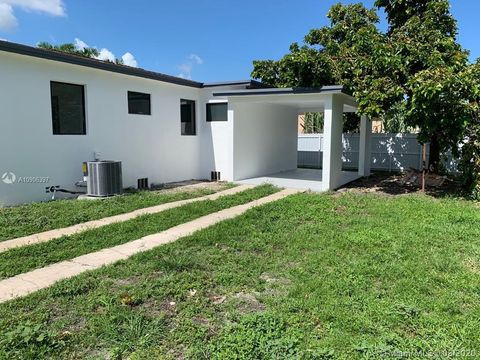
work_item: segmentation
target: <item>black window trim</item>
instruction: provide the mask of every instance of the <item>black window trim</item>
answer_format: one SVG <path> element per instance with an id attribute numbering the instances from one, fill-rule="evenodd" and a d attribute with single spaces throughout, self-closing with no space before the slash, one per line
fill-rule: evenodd
<path id="1" fill-rule="evenodd" d="M 146 93 L 144 92 L 127 90 L 127 111 L 129 115 L 133 115 L 150 116 L 152 115 L 152 96 L 150 93 Z M 149 96 L 149 113 L 140 113 L 130 112 L 129 99 L 129 93 L 134 93 L 138 94 L 147 95 Z"/>
<path id="2" fill-rule="evenodd" d="M 181 104 L 182 106 L 182 101 L 193 103 L 193 133 L 189 134 L 185 134 L 181 132 L 181 136 L 196 136 L 197 134 L 197 118 L 196 114 L 197 112 L 196 110 L 197 102 L 198 101 L 189 99 L 181 98 L 180 101 L 180 106 Z M 180 121 L 181 119 L 181 106 L 180 107 Z"/>
<path id="3" fill-rule="evenodd" d="M 61 81 L 50 80 L 50 104 L 52 123 L 52 134 L 56 136 L 57 135 L 61 136 L 65 135 L 70 136 L 83 136 L 87 135 L 87 130 L 86 107 L 86 95 L 85 97 L 86 85 L 84 84 L 80 84 L 72 83 Z M 82 88 L 82 101 L 83 105 L 82 109 L 83 115 L 83 125 L 84 133 L 55 133 L 55 130 L 53 122 L 53 112 L 51 100 L 52 96 L 52 83 L 74 86 Z"/>
<path id="4" fill-rule="evenodd" d="M 205 110 L 206 110 L 205 116 L 206 122 L 228 122 L 228 101 L 219 101 L 217 102 L 208 102 L 207 101 Z M 208 109 L 209 105 L 227 105 L 227 116 L 225 120 L 214 120 L 208 119 Z"/>

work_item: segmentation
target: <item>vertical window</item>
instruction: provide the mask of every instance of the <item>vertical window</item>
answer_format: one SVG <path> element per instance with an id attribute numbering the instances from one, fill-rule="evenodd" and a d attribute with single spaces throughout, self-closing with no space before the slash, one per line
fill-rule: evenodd
<path id="1" fill-rule="evenodd" d="M 207 122 L 223 121 L 227 121 L 228 119 L 227 110 L 228 112 L 228 104 L 226 103 L 207 103 L 206 106 L 207 117 L 206 118 Z"/>
<path id="2" fill-rule="evenodd" d="M 128 113 L 130 114 L 151 115 L 151 103 L 150 94 L 136 92 L 128 91 Z"/>
<path id="3" fill-rule="evenodd" d="M 180 99 L 181 109 L 181 135 L 196 135 L 195 114 L 195 101 Z"/>
<path id="4" fill-rule="evenodd" d="M 52 112 L 53 134 L 56 135 L 86 135 L 85 107 L 84 86 L 51 81 L 51 102 Z"/>

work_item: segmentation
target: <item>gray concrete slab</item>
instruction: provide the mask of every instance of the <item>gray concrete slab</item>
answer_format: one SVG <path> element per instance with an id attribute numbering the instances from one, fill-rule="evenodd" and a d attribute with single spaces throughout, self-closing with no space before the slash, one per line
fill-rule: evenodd
<path id="1" fill-rule="evenodd" d="M 237 181 L 235 183 L 242 184 L 258 185 L 266 183 L 272 184 L 279 187 L 308 190 L 319 192 L 324 191 L 322 187 L 322 170 L 318 169 L 308 169 L 298 168 L 298 169 L 281 172 L 260 177 L 251 178 Z M 360 176 L 357 171 L 342 171 L 342 185 L 346 184 L 360 178 Z"/>

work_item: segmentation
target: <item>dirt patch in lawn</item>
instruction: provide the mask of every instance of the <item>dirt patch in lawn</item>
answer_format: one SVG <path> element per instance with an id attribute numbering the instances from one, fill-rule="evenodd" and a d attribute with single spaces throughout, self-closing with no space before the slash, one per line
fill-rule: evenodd
<path id="1" fill-rule="evenodd" d="M 213 182 L 197 180 L 190 180 L 186 181 L 176 182 L 155 185 L 152 190 L 161 191 L 166 193 L 170 193 L 182 191 L 188 191 L 201 190 L 205 189 L 217 192 L 225 189 L 228 187 L 228 183 L 224 182 Z"/>
<path id="2" fill-rule="evenodd" d="M 215 295 L 211 295 L 213 296 L 209 296 L 209 300 L 215 305 L 219 305 L 224 303 L 226 301 L 227 297 L 225 296 Z"/>
<path id="3" fill-rule="evenodd" d="M 264 280 L 266 283 L 271 284 L 276 284 L 286 286 L 291 284 L 291 282 L 289 279 L 275 276 L 274 274 L 268 273 L 264 273 L 260 275 L 260 279 Z"/>
<path id="4" fill-rule="evenodd" d="M 264 295 L 276 297 L 277 296 L 282 296 L 286 294 L 291 283 L 290 279 L 282 277 L 275 276 L 274 274 L 267 273 L 263 273 L 260 277 L 265 283 L 265 290 L 259 294 Z"/>
<path id="5" fill-rule="evenodd" d="M 169 315 L 173 315 L 175 314 L 174 310 L 174 306 L 170 305 L 170 301 L 166 301 L 159 303 L 154 299 L 150 298 L 143 301 L 140 306 L 145 311 L 146 315 L 152 318 L 157 318 L 161 316 Z"/>
<path id="6" fill-rule="evenodd" d="M 245 292 L 241 292 L 234 295 L 234 298 L 237 302 L 237 310 L 242 313 L 246 313 L 264 311 L 267 307 L 259 301 L 254 294 Z"/>
<path id="7" fill-rule="evenodd" d="M 372 193 L 389 196 L 413 194 L 418 193 L 422 193 L 420 188 L 418 186 L 411 184 L 403 184 L 403 180 L 404 174 L 400 173 L 395 173 L 377 172 L 368 177 L 359 179 L 346 185 L 338 190 L 337 191 L 339 194 L 347 192 L 364 193 Z M 451 179 L 447 179 L 441 187 L 427 187 L 426 194 L 434 197 L 455 196 L 461 196 L 461 188 L 459 183 Z"/>
<path id="8" fill-rule="evenodd" d="M 228 189 L 229 188 L 234 186 L 230 183 L 221 181 L 222 182 L 212 182 L 204 180 L 189 180 L 185 181 L 175 182 L 170 183 L 158 184 L 152 184 L 150 189 L 141 191 L 147 191 L 160 194 L 171 194 L 187 192 L 195 192 L 207 190 L 213 193 Z M 133 189 L 125 191 L 128 193 L 135 193 L 139 190 Z"/>
<path id="9" fill-rule="evenodd" d="M 87 324 L 87 322 L 85 318 L 81 317 L 76 319 L 64 327 L 64 328 L 62 332 L 69 334 L 67 333 L 76 333 L 81 331 L 85 329 Z"/>
<path id="10" fill-rule="evenodd" d="M 333 210 L 338 214 L 342 214 L 346 212 L 345 211 L 347 210 L 347 207 L 342 205 L 337 207 Z"/>
<path id="11" fill-rule="evenodd" d="M 470 272 L 476 274 L 480 274 L 480 262 L 474 259 L 470 258 L 468 259 L 466 259 L 463 263 L 464 267 Z"/>

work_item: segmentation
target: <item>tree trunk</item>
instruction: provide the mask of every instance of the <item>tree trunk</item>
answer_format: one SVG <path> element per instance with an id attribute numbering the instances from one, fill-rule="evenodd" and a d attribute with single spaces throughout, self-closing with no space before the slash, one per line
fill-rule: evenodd
<path id="1" fill-rule="evenodd" d="M 431 137 L 430 142 L 429 163 L 429 169 L 431 172 L 438 173 L 439 169 L 440 157 L 440 146 L 439 142 L 438 135 L 435 134 Z"/>

